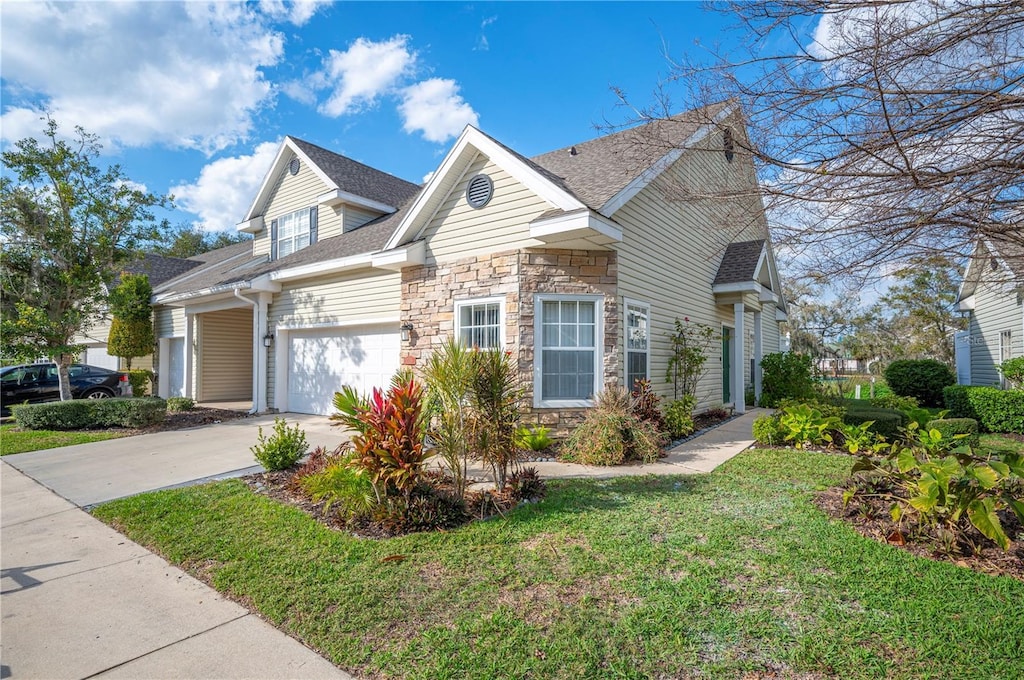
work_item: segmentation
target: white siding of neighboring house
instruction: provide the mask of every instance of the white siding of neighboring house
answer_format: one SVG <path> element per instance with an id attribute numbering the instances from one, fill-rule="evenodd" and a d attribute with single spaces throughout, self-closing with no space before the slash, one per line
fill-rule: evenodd
<path id="1" fill-rule="evenodd" d="M 426 264 L 445 262 L 476 255 L 510 250 L 539 244 L 529 237 L 529 222 L 553 207 L 483 155 L 478 154 L 459 181 L 454 186 L 424 230 L 427 251 Z M 470 178 L 481 173 L 491 176 L 494 186 L 493 199 L 481 209 L 472 208 L 465 200 L 465 189 Z"/>
<path id="2" fill-rule="evenodd" d="M 264 220 L 264 228 L 253 237 L 253 255 L 269 255 L 271 251 L 271 221 L 283 215 L 305 208 L 316 206 L 318 197 L 328 191 L 328 188 L 306 163 L 302 161 L 299 172 L 295 175 L 291 175 L 286 164 L 279 176 L 263 210 Z M 343 223 L 342 207 L 318 206 L 318 240 L 341 234 Z"/>
<path id="3" fill-rule="evenodd" d="M 766 238 L 767 228 L 750 162 L 737 152 L 732 163 L 725 161 L 719 132 L 710 134 L 697 147 L 684 153 L 677 162 L 615 213 L 613 218 L 624 226 L 624 241 L 616 246 L 619 253 L 619 292 L 622 297 L 649 303 L 652 308 L 652 341 L 651 374 L 655 388 L 662 396 L 672 398 L 672 385 L 665 380 L 670 352 L 669 336 L 677 318 L 710 325 L 718 332 L 723 325 L 734 327 L 733 305 L 717 305 L 711 290 L 725 248 L 732 242 Z M 722 403 L 722 363 L 721 338 L 714 340 L 708 350 L 707 373 L 698 388 L 698 409 Z M 774 303 L 765 303 L 762 311 L 763 353 L 778 351 L 778 332 Z M 743 365 L 746 384 L 750 385 L 749 358 L 752 354 L 753 311 L 761 306 L 754 295 L 746 295 L 743 340 L 747 352 Z M 715 193 L 718 189 L 752 188 L 748 198 L 728 201 L 719 197 L 700 200 L 679 200 L 675 198 L 688 188 L 698 193 Z"/>
<path id="4" fill-rule="evenodd" d="M 154 323 L 157 338 L 176 337 L 185 337 L 186 326 L 184 309 L 179 307 L 159 306 L 154 308 Z"/>
<path id="5" fill-rule="evenodd" d="M 272 331 L 282 327 L 291 329 L 348 325 L 357 325 L 363 321 L 399 320 L 402 276 L 399 272 L 366 270 L 358 272 L 287 284 L 275 297 L 269 311 L 269 326 Z M 268 355 L 268 404 L 273 404 L 276 385 L 276 352 L 272 349 Z"/>
<path id="6" fill-rule="evenodd" d="M 995 365 L 1000 364 L 1000 336 L 1005 331 L 1011 331 L 1011 357 L 1024 356 L 1024 313 L 1022 309 L 1021 298 L 1013 284 L 980 282 L 975 291 L 975 308 L 970 317 L 971 384 L 976 385 L 1000 385 L 1000 377 Z"/>

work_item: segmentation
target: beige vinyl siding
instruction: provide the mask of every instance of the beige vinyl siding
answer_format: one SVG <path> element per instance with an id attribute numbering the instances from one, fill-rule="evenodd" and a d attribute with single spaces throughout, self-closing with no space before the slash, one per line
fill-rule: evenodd
<path id="1" fill-rule="evenodd" d="M 343 223 L 345 232 L 351 231 L 379 217 L 382 214 L 375 212 L 352 206 L 346 205 L 343 209 Z"/>
<path id="2" fill-rule="evenodd" d="M 317 205 L 317 198 L 329 189 L 307 164 L 303 161 L 297 174 L 292 177 L 286 165 L 279 176 L 263 210 L 264 220 L 264 228 L 254 236 L 253 247 L 253 255 L 270 255 L 271 221 L 281 216 L 303 208 L 307 209 Z M 342 230 L 342 209 L 325 206 L 320 206 L 318 210 L 318 240 L 340 234 Z"/>
<path id="3" fill-rule="evenodd" d="M 185 313 L 183 308 L 177 307 L 159 306 L 154 308 L 154 321 L 156 338 L 174 337 L 184 337 L 186 329 Z"/>
<path id="4" fill-rule="evenodd" d="M 427 264 L 449 261 L 473 255 L 502 251 L 535 244 L 529 237 L 529 223 L 552 206 L 482 155 L 478 154 L 468 167 L 462 178 L 457 182 L 427 226 L 423 235 L 426 239 Z M 465 200 L 466 185 L 470 178 L 481 173 L 491 176 L 494 186 L 493 197 L 487 205 L 480 209 L 471 208 Z"/>
<path id="5" fill-rule="evenodd" d="M 253 315 L 250 309 L 231 309 L 197 315 L 199 339 L 199 373 L 198 377 L 199 397 L 200 401 L 235 400 L 247 400 L 252 398 L 252 382 L 253 348 L 252 333 Z"/>
<path id="6" fill-rule="evenodd" d="M 269 311 L 269 329 L 315 327 L 328 328 L 334 325 L 357 325 L 362 321 L 374 322 L 384 319 L 398 319 L 401 305 L 401 274 L 397 272 L 368 270 L 299 282 L 292 285 L 285 285 L 280 293 L 276 295 Z M 268 357 L 268 404 L 274 405 L 276 363 L 276 351 L 270 351 Z"/>
<path id="7" fill-rule="evenodd" d="M 672 397 L 672 385 L 665 380 L 670 350 L 669 337 L 677 318 L 710 325 L 717 333 L 708 350 L 707 373 L 698 388 L 698 409 L 722 403 L 722 346 L 719 329 L 734 326 L 733 305 L 716 305 L 711 289 L 723 252 L 730 242 L 766 238 L 767 228 L 749 161 L 737 152 L 732 164 L 725 161 L 719 134 L 712 134 L 697 147 L 684 153 L 678 161 L 613 215 L 623 227 L 624 241 L 616 246 L 619 254 L 619 290 L 622 296 L 652 304 L 652 340 L 651 373 L 655 388 L 661 396 Z M 761 306 L 754 295 L 745 296 L 744 339 L 748 360 L 752 349 L 753 311 Z M 750 188 L 748 196 L 727 201 L 720 197 L 679 199 L 683 196 L 714 194 L 729 188 Z M 766 338 L 774 325 L 774 303 L 766 303 L 762 310 Z M 742 362 L 746 383 L 750 383 L 749 360 Z M 766 342 L 765 351 L 772 351 Z"/>
<path id="8" fill-rule="evenodd" d="M 1000 385 L 1000 377 L 996 367 L 1000 360 L 1000 335 L 1008 330 L 1011 335 L 1011 353 L 1014 358 L 1024 355 L 1024 314 L 1020 297 L 1012 284 L 981 282 L 975 290 L 975 309 L 970 319 L 971 383 L 975 385 Z"/>
<path id="9" fill-rule="evenodd" d="M 73 343 L 78 344 L 95 344 L 99 343 L 106 344 L 108 338 L 112 320 L 108 315 L 104 315 L 95 318 L 84 328 L 82 332 L 74 337 Z"/>
<path id="10" fill-rule="evenodd" d="M 779 353 L 780 341 L 780 336 L 779 325 L 776 319 L 775 307 L 767 305 L 762 314 L 762 350 L 764 354 L 775 353 Z"/>

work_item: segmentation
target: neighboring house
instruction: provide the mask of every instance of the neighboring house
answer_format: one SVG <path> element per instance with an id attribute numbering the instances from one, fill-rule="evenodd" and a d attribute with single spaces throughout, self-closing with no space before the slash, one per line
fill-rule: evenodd
<path id="1" fill-rule="evenodd" d="M 330 413 L 333 393 L 345 383 L 363 390 L 387 384 L 395 369 L 422 367 L 430 351 L 452 335 L 478 347 L 500 347 L 515 357 L 535 420 L 562 428 L 573 425 L 603 387 L 650 377 L 661 396 L 673 396 L 666 379 L 670 333 L 677 318 L 708 324 L 723 332 L 710 351 L 708 375 L 699 388 L 700 407 L 726 403 L 743 411 L 745 390 L 760 391 L 760 356 L 779 349 L 779 323 L 786 313 L 750 156 L 734 151 L 734 135 L 744 134 L 739 118 L 727 105 L 718 105 L 527 159 L 473 127 L 467 127 L 426 184 L 421 187 L 288 136 L 239 230 L 255 235 L 253 242 L 210 252 L 210 262 L 154 289 L 161 395 L 188 394 L 201 401 L 251 400 L 253 409 Z"/>
<path id="2" fill-rule="evenodd" d="M 125 367 L 125 361 L 119 357 L 110 355 L 107 350 L 107 345 L 112 319 L 109 313 L 105 312 L 97 318 L 79 335 L 74 338 L 74 344 L 84 345 L 84 349 L 78 359 L 83 363 L 115 370 L 119 370 Z M 162 283 L 176 277 L 189 270 L 204 263 L 200 258 L 187 259 L 168 257 L 152 254 L 146 254 L 125 267 L 124 271 L 135 274 L 146 274 L 151 285 L 155 288 Z M 139 369 L 153 369 L 153 356 L 133 358 L 132 367 Z"/>
<path id="3" fill-rule="evenodd" d="M 955 334 L 957 377 L 960 384 L 1006 386 L 996 367 L 1004 361 L 1024 355 L 1024 248 L 1012 243 L 987 239 L 977 243 L 968 264 L 957 298 L 960 310 L 969 314 L 968 329 Z"/>

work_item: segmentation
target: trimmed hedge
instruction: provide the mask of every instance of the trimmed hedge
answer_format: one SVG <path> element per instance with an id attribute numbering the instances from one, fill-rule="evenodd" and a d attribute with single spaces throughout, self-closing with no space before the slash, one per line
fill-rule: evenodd
<path id="1" fill-rule="evenodd" d="M 972 418 L 978 421 L 983 431 L 991 432 L 1024 434 L 1024 390 L 1002 390 L 994 387 L 954 385 L 946 388 L 943 393 L 946 408 L 950 411 L 949 416 L 955 418 Z"/>
<path id="2" fill-rule="evenodd" d="M 958 445 L 969 445 L 976 447 L 980 444 L 979 429 L 979 425 L 977 420 L 970 418 L 948 418 L 929 421 L 926 426 L 928 430 L 934 429 L 939 431 L 942 435 L 943 440 L 955 441 L 955 435 L 964 434 L 968 436 L 958 440 Z"/>
<path id="3" fill-rule="evenodd" d="M 869 430 L 886 438 L 887 441 L 894 441 L 900 436 L 900 432 L 908 423 L 907 416 L 900 411 L 878 408 L 848 410 L 842 417 L 844 423 L 850 425 L 859 425 L 868 421 L 874 421 Z"/>
<path id="4" fill-rule="evenodd" d="M 897 360 L 889 364 L 884 371 L 884 376 L 889 387 L 896 395 L 916 398 L 921 406 L 932 407 L 940 406 L 943 402 L 943 388 L 955 384 L 955 377 L 947 365 L 932 359 L 922 359 L 920 360 Z"/>
<path id="5" fill-rule="evenodd" d="M 20 428 L 35 430 L 69 430 L 110 427 L 141 427 L 162 421 L 166 416 L 166 401 L 158 398 L 116 398 L 112 399 L 83 399 L 11 406 L 12 413 Z"/>

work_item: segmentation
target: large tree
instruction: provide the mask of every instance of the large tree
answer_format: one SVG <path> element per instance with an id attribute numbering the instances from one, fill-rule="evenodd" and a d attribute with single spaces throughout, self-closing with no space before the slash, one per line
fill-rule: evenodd
<path id="1" fill-rule="evenodd" d="M 778 247 L 802 273 L 823 280 L 840 275 L 864 277 L 885 275 L 892 262 L 952 253 L 965 257 L 979 237 L 1010 243 L 1012 252 L 1024 252 L 1024 4 L 1017 0 L 738 0 L 708 5 L 737 19 L 735 31 L 722 42 L 741 49 L 709 49 L 704 57 L 673 61 L 668 79 L 659 86 L 657 104 L 639 109 L 639 119 L 665 118 L 674 108 L 669 99 L 681 93 L 692 105 L 731 100 L 745 119 L 748 136 L 734 136 L 735 152 L 750 154 L 756 164 Z"/>
<path id="2" fill-rule="evenodd" d="M 80 348 L 73 339 L 106 304 L 106 294 L 117 272 L 138 255 L 138 247 L 157 238 L 163 226 L 154 217 L 153 208 L 168 206 L 169 199 L 144 190 L 128 179 L 117 164 L 102 169 L 96 165 L 100 147 L 96 137 L 77 127 L 73 142 L 60 137 L 56 121 L 48 120 L 42 140 L 24 138 L 2 153 L 3 174 L 0 178 L 0 226 L 3 266 L 0 275 L 3 317 L 0 323 L 5 356 L 48 357 L 58 365 L 61 400 L 71 399 L 67 368 Z"/>
<path id="3" fill-rule="evenodd" d="M 216 249 L 251 240 L 251 236 L 243 233 L 233 233 L 221 232 L 213 233 L 205 231 L 193 224 L 183 223 L 174 227 L 168 235 L 150 248 L 150 252 L 170 257 L 187 258 L 193 257 Z"/>
<path id="4" fill-rule="evenodd" d="M 151 299 L 153 291 L 147 275 L 123 272 L 117 286 L 109 294 L 109 309 L 112 316 L 111 325 L 108 337 L 108 353 L 126 359 L 127 370 L 131 370 L 132 359 L 151 354 L 156 341 L 153 327 Z"/>

